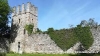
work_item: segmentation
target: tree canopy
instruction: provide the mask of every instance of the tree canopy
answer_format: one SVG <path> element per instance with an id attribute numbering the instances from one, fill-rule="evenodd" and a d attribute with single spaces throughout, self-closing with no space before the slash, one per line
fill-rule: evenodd
<path id="1" fill-rule="evenodd" d="M 52 38 L 51 39 L 55 41 L 55 42 L 61 49 L 66 51 L 68 49 L 73 46 L 78 42 L 80 42 L 84 47 L 84 49 L 90 49 L 88 48 L 92 46 L 90 45 L 92 45 L 94 40 L 92 34 L 90 30 L 90 26 L 91 27 L 95 26 L 95 21 L 93 19 L 89 19 L 89 21 L 84 20 L 82 21 L 81 22 L 78 26 L 77 24 L 77 27 L 73 27 L 72 29 L 72 27 L 69 29 L 65 29 L 55 30 L 52 28 L 48 28 L 47 33 L 48 34 L 50 34 L 48 35 Z M 88 42 L 88 40 L 89 40 L 89 41 Z M 80 48 L 80 50 L 81 50 L 81 49 Z"/>
<path id="2" fill-rule="evenodd" d="M 4 35 L 5 34 L 6 34 L 9 29 L 8 24 L 8 19 L 11 11 L 10 8 L 9 3 L 8 5 L 8 0 L 0 0 L 0 36 Z"/>
<path id="3" fill-rule="evenodd" d="M 98 25 L 98 23 L 94 21 L 94 18 L 90 18 L 88 21 L 84 20 L 81 21 L 80 25 L 83 27 L 88 27 L 86 26 L 93 27 L 97 27 Z"/>

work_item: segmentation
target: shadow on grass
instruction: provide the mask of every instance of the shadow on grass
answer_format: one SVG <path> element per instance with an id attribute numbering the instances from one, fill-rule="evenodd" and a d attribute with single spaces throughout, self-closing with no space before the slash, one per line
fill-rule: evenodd
<path id="1" fill-rule="evenodd" d="M 100 56 L 100 54 L 89 54 L 83 53 L 81 54 L 73 54 L 75 55 L 71 54 L 68 56 Z"/>
<path id="2" fill-rule="evenodd" d="M 0 53 L 0 56 L 6 56 L 6 53 Z"/>

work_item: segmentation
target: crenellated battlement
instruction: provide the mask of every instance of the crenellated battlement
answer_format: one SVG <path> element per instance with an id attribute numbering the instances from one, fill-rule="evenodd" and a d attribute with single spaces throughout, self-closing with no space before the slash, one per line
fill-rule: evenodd
<path id="1" fill-rule="evenodd" d="M 23 32 L 24 30 L 25 25 L 30 24 L 34 25 L 33 32 L 36 32 L 37 30 L 37 20 L 38 22 L 37 17 L 37 7 L 36 7 L 29 2 L 25 3 L 27 4 L 22 3 L 24 4 L 13 7 L 12 20 L 13 21 L 12 24 L 14 25 L 16 25 L 14 24 L 19 25 L 20 31 L 19 31 L 20 33 L 22 29 Z M 18 34 L 19 34 L 19 33 L 18 32 Z"/>
<path id="2" fill-rule="evenodd" d="M 36 7 L 29 2 L 26 3 L 28 4 L 24 4 L 24 3 L 21 5 L 20 5 L 13 7 L 13 11 L 12 16 L 23 14 L 28 13 L 30 13 L 36 16 L 37 16 L 37 7 Z"/>

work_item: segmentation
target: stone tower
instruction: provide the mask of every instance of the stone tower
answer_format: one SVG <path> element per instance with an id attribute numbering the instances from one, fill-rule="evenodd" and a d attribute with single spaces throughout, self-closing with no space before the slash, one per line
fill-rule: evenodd
<path id="1" fill-rule="evenodd" d="M 25 25 L 31 24 L 34 25 L 33 32 L 36 32 L 37 30 L 37 7 L 36 7 L 29 2 L 26 4 L 22 4 L 22 6 L 18 5 L 20 6 L 14 7 L 13 6 L 12 20 L 12 24 L 11 29 L 12 27 L 11 31 L 12 29 L 11 34 L 11 51 L 15 51 L 18 50 L 18 46 L 17 45 L 14 49 L 13 46 L 14 45 L 15 45 L 18 44 L 16 45 L 20 44 L 20 46 L 20 47 L 25 48 L 22 46 L 21 45 L 24 45 L 24 41 L 23 40 L 28 37 L 28 34 L 26 30 L 25 29 Z M 14 43 L 13 44 L 13 42 L 14 42 Z"/>
<path id="2" fill-rule="evenodd" d="M 37 30 L 37 8 L 32 5 L 32 4 L 28 2 L 26 6 L 24 5 L 26 4 L 22 4 L 21 8 L 19 5 L 17 8 L 15 7 L 12 9 L 14 10 L 12 14 L 12 18 L 13 18 L 12 22 L 11 31 L 11 36 L 10 40 L 11 38 L 10 42 L 11 40 L 10 45 L 10 51 L 17 53 L 23 53 L 21 52 L 28 53 L 60 53 L 64 51 L 56 45 L 54 41 L 50 38 L 48 34 L 39 33 L 33 34 L 32 33 L 29 37 L 27 33 L 27 32 L 24 28 L 26 24 L 34 24 L 33 32 L 36 32 Z"/>
<path id="3" fill-rule="evenodd" d="M 12 23 L 14 26 L 14 24 L 18 25 L 20 30 L 24 32 L 24 28 L 26 24 L 33 24 L 34 25 L 33 32 L 37 31 L 37 7 L 36 7 L 29 2 L 28 2 L 25 7 L 25 4 L 22 4 L 22 6 L 18 5 L 20 6 L 14 7 L 13 8 L 12 19 Z"/>

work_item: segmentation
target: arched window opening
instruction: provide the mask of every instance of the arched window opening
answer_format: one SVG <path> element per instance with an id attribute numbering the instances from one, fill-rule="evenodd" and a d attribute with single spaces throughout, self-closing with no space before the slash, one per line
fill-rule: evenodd
<path id="1" fill-rule="evenodd" d="M 32 21 L 30 22 L 33 22 L 33 18 Z"/>
<path id="2" fill-rule="evenodd" d="M 25 33 L 25 28 L 24 30 L 24 35 Z"/>
<path id="3" fill-rule="evenodd" d="M 18 53 L 20 50 L 20 42 L 18 42 Z"/>
<path id="4" fill-rule="evenodd" d="M 19 18 L 19 22 L 20 24 L 20 20 Z"/>

